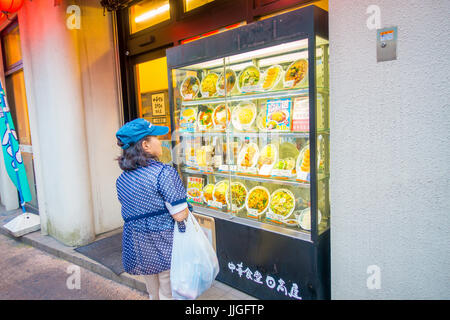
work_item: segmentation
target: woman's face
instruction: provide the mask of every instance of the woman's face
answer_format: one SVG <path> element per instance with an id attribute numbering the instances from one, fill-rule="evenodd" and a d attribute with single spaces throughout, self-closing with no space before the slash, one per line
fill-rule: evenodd
<path id="1" fill-rule="evenodd" d="M 154 157 L 160 158 L 162 156 L 162 152 L 161 141 L 155 136 L 149 136 L 147 139 L 143 140 L 142 145 L 143 148 L 145 152 L 146 152 Z"/>

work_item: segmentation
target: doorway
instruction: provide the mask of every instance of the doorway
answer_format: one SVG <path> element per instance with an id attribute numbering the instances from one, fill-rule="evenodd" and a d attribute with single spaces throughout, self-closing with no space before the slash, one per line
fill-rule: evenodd
<path id="1" fill-rule="evenodd" d="M 134 67 L 137 108 L 136 112 L 139 118 L 143 118 L 155 125 L 166 126 L 171 129 L 171 123 L 169 101 L 168 86 L 167 63 L 165 55 L 141 62 L 137 62 Z M 168 134 L 160 137 L 163 149 L 163 154 L 160 161 L 164 163 L 172 163 L 171 146 L 171 131 L 170 129 Z"/>

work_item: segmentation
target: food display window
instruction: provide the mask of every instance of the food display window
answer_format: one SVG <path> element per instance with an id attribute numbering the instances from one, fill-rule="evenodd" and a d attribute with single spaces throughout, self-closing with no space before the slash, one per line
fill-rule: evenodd
<path id="1" fill-rule="evenodd" d="M 322 10 L 312 7 L 258 22 L 231 31 L 167 50 L 173 127 L 173 157 L 187 190 L 187 199 L 193 206 L 195 212 L 214 217 L 219 224 L 225 222 L 229 238 L 243 230 L 249 230 L 241 241 L 251 241 L 251 233 L 269 235 L 282 242 L 283 237 L 314 244 L 317 250 L 321 235 L 329 233 L 330 219 L 329 188 L 329 154 L 328 43 L 325 32 L 319 36 L 315 31 L 318 18 L 312 12 L 319 12 L 318 16 L 325 15 Z M 221 265 L 230 268 L 225 259 L 232 255 L 232 240 L 216 244 L 224 247 Z M 253 243 L 253 250 L 265 250 Z M 308 18 L 297 22 L 299 16 Z M 221 232 L 221 228 L 216 226 L 216 232 Z M 279 39 L 274 35 L 280 31 Z M 278 259 L 275 252 L 274 261 Z"/>

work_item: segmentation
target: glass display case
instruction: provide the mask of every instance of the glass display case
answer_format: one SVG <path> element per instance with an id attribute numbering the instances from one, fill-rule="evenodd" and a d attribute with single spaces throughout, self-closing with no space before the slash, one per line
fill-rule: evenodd
<path id="1" fill-rule="evenodd" d="M 187 200 L 194 206 L 194 211 L 232 223 L 229 228 L 240 225 L 255 231 L 267 232 L 311 243 L 317 243 L 320 235 L 329 231 L 330 222 L 329 183 L 329 140 L 328 43 L 326 34 L 306 33 L 287 32 L 287 36 L 269 40 L 271 29 L 266 41 L 259 39 L 255 32 L 278 25 L 282 30 L 284 17 L 284 23 L 294 22 L 296 15 L 306 15 L 314 26 L 317 18 L 310 15 L 316 8 L 305 10 L 300 10 L 262 21 L 193 43 L 168 50 L 169 82 L 171 86 L 171 95 L 173 138 L 173 158 L 187 189 Z M 225 46 L 228 40 L 231 47 Z"/>

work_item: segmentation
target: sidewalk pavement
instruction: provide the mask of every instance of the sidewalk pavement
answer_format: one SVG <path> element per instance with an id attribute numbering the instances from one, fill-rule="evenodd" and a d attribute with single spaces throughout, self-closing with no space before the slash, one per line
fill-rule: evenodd
<path id="1" fill-rule="evenodd" d="M 141 280 L 139 276 L 131 275 L 125 272 L 119 275 L 97 262 L 75 251 L 75 247 L 66 246 L 50 236 L 42 235 L 40 230 L 30 233 L 18 238 L 13 237 L 8 230 L 2 226 L 6 223 L 22 213 L 21 209 L 9 211 L 5 211 L 4 207 L 0 206 L 0 233 L 19 241 L 41 250 L 84 268 L 111 280 L 142 292 L 146 293 L 146 288 L 145 283 Z M 212 287 L 199 297 L 198 300 L 255 300 L 257 299 L 246 294 L 218 281 L 214 281 Z M 98 236 L 95 241 L 121 232 L 121 228 L 103 234 Z"/>

